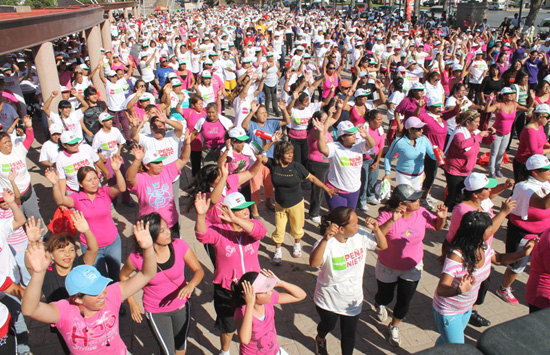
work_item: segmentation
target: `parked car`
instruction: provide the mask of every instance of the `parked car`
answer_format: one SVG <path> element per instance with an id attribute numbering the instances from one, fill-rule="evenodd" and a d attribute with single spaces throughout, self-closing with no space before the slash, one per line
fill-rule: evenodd
<path id="1" fill-rule="evenodd" d="M 550 18 L 544 18 L 542 22 L 537 26 L 538 28 L 538 33 L 541 34 L 549 34 L 550 32 Z"/>
<path id="2" fill-rule="evenodd" d="M 434 0 L 426 0 L 422 2 L 422 6 L 425 7 L 430 7 L 438 5 L 438 1 Z"/>
<path id="3" fill-rule="evenodd" d="M 488 7 L 490 11 L 491 10 L 506 10 L 506 4 L 503 2 L 490 2 Z"/>

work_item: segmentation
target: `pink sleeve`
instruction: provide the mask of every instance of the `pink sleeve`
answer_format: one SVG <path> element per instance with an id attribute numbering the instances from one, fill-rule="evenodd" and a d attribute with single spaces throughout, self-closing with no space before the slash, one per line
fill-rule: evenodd
<path id="1" fill-rule="evenodd" d="M 454 109 L 450 110 L 446 110 L 441 112 L 442 117 L 445 121 L 450 119 L 454 117 L 460 113 L 460 109 L 459 106 L 455 106 Z"/>
<path id="2" fill-rule="evenodd" d="M 420 211 L 422 211 L 422 214 L 426 221 L 425 227 L 431 229 L 435 229 L 437 218 L 434 214 L 431 213 L 427 210 L 421 207 Z"/>
<path id="3" fill-rule="evenodd" d="M 10 90 L 4 89 L 3 93 L 2 91 L 2 96 L 6 99 L 7 99 L 15 103 L 16 102 L 18 102 L 18 99 L 16 97 Z"/>
<path id="4" fill-rule="evenodd" d="M 32 129 L 26 129 L 25 134 L 27 135 L 22 143 L 26 150 L 29 150 L 34 140 L 34 130 Z"/>
<path id="5" fill-rule="evenodd" d="M 171 163 L 166 166 L 166 167 L 169 174 L 169 178 L 173 180 L 174 179 L 179 175 L 181 174 L 181 172 L 177 167 L 176 161 Z"/>
<path id="6" fill-rule="evenodd" d="M 380 226 L 387 222 L 392 216 L 392 213 L 391 213 L 387 211 L 383 211 L 379 216 L 377 219 L 378 223 Z"/>
<path id="7" fill-rule="evenodd" d="M 239 186 L 239 179 L 238 174 L 232 174 L 227 177 L 227 184 L 229 187 L 228 195 L 229 194 L 234 192 L 238 192 Z"/>
<path id="8" fill-rule="evenodd" d="M 454 138 L 453 141 L 454 143 L 458 148 L 463 149 L 474 146 L 477 143 L 481 141 L 481 136 L 479 135 L 475 135 L 467 139 L 464 138 L 464 134 L 460 133 L 457 133 Z"/>
<path id="9" fill-rule="evenodd" d="M 221 235 L 217 230 L 214 230 L 213 226 L 208 226 L 207 231 L 205 232 L 197 232 L 195 229 L 195 234 L 197 238 L 198 241 L 204 244 L 216 244 L 222 236 Z"/>
<path id="10" fill-rule="evenodd" d="M 129 256 L 129 258 L 130 260 L 137 270 L 141 270 L 142 268 L 143 263 L 143 259 L 141 255 L 140 255 L 136 252 L 132 252 Z"/>
<path id="11" fill-rule="evenodd" d="M 526 139 L 528 150 L 529 152 L 533 152 L 536 154 L 542 154 L 543 150 L 539 147 L 538 142 L 536 135 L 531 135 L 531 132 L 535 131 L 531 129 L 527 129 L 526 132 Z"/>
<path id="12" fill-rule="evenodd" d="M 403 114 L 406 112 L 408 104 L 409 104 L 410 101 L 406 96 L 401 102 L 395 109 L 395 112 L 397 112 L 401 114 Z"/>
<path id="13" fill-rule="evenodd" d="M 250 237 L 256 240 L 260 240 L 266 235 L 267 231 L 265 227 L 262 223 L 263 222 L 256 220 L 252 221 L 254 225 L 253 229 L 249 234 Z"/>

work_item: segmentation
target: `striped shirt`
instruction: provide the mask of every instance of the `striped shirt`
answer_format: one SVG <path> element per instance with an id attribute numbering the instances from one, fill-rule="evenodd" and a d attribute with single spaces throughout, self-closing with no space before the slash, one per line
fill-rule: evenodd
<path id="1" fill-rule="evenodd" d="M 433 300 L 433 308 L 440 314 L 446 316 L 466 313 L 470 310 L 477 299 L 481 283 L 489 277 L 491 269 L 491 259 L 495 251 L 488 245 L 485 251 L 485 261 L 482 267 L 474 270 L 473 276 L 475 281 L 472 288 L 468 291 L 461 294 L 450 297 L 444 297 L 440 296 L 435 292 Z M 442 272 L 450 275 L 454 277 L 452 284 L 453 288 L 457 288 L 462 278 L 468 274 L 468 270 L 464 268 L 463 263 L 452 260 L 447 256 L 444 263 Z M 453 249 L 453 252 L 461 257 L 461 253 Z"/>
<path id="2" fill-rule="evenodd" d="M 7 241 L 9 245 L 16 245 L 24 242 L 27 240 L 27 236 L 22 226 L 12 233 L 7 237 Z M 0 209 L 0 219 L 9 219 L 14 217 L 12 210 L 9 208 L 7 209 Z"/>

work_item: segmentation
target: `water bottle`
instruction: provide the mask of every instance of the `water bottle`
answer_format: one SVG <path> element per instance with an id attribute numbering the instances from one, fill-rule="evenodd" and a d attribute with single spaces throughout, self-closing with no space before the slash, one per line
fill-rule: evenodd
<path id="1" fill-rule="evenodd" d="M 433 151 L 439 166 L 441 166 L 445 165 L 445 161 L 443 155 L 443 154 L 437 145 L 434 145 L 433 147 Z"/>
<path id="2" fill-rule="evenodd" d="M 272 140 L 272 135 L 260 130 L 256 129 L 255 131 L 254 129 L 254 135 L 260 138 L 267 140 Z"/>

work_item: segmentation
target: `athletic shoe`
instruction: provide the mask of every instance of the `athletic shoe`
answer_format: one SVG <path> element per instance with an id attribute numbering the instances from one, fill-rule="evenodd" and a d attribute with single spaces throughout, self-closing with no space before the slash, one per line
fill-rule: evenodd
<path id="1" fill-rule="evenodd" d="M 499 170 L 496 172 L 496 176 L 500 178 L 504 177 L 503 176 L 502 172 Z"/>
<path id="2" fill-rule="evenodd" d="M 277 265 L 281 265 L 282 261 L 282 249 L 277 247 L 274 255 L 272 261 L 273 264 L 279 266 Z"/>
<path id="3" fill-rule="evenodd" d="M 476 311 L 472 311 L 471 316 L 468 323 L 477 327 L 486 327 L 491 325 L 491 322 L 482 316 Z"/>
<path id="4" fill-rule="evenodd" d="M 326 339 L 324 342 L 320 342 L 316 336 L 316 354 L 319 355 L 328 355 L 327 349 L 326 346 Z"/>
<path id="5" fill-rule="evenodd" d="M 491 178 L 496 178 L 496 174 L 494 173 L 490 173 L 489 176 Z"/>
<path id="6" fill-rule="evenodd" d="M 378 320 L 381 322 L 383 322 L 387 320 L 388 316 L 387 310 L 385 306 L 383 305 L 376 305 L 376 309 Z"/>
<path id="7" fill-rule="evenodd" d="M 314 217 L 310 217 L 311 221 L 317 224 L 320 224 L 321 222 L 321 217 L 319 216 L 312 216 Z"/>
<path id="8" fill-rule="evenodd" d="M 367 213 L 369 209 L 366 204 L 361 204 L 360 203 L 359 208 L 362 212 Z"/>
<path id="9" fill-rule="evenodd" d="M 439 200 L 438 200 L 434 198 L 429 194 L 428 194 L 426 198 L 426 201 L 431 205 L 437 206 L 439 204 Z"/>
<path id="10" fill-rule="evenodd" d="M 390 325 L 389 323 L 388 329 L 389 333 L 389 337 L 388 339 L 390 344 L 395 347 L 399 347 L 400 345 L 401 340 L 399 332 L 399 327 Z"/>
<path id="11" fill-rule="evenodd" d="M 513 294 L 511 288 L 504 289 L 500 286 L 496 291 L 495 293 L 502 299 L 506 302 L 511 304 L 514 305 L 519 305 L 519 301 L 517 299 Z"/>
<path id="12" fill-rule="evenodd" d="M 293 247 L 293 252 L 292 256 L 295 258 L 298 258 L 302 256 L 302 252 L 301 245 L 300 243 L 295 243 Z"/>
<path id="13" fill-rule="evenodd" d="M 426 199 L 421 199 L 420 201 L 420 205 L 429 211 L 433 211 L 434 209 L 434 208 L 431 204 L 430 205 Z"/>
<path id="14" fill-rule="evenodd" d="M 372 205 L 376 205 L 380 204 L 380 200 L 374 197 L 375 196 L 370 196 L 369 198 L 368 196 L 367 203 Z"/>

